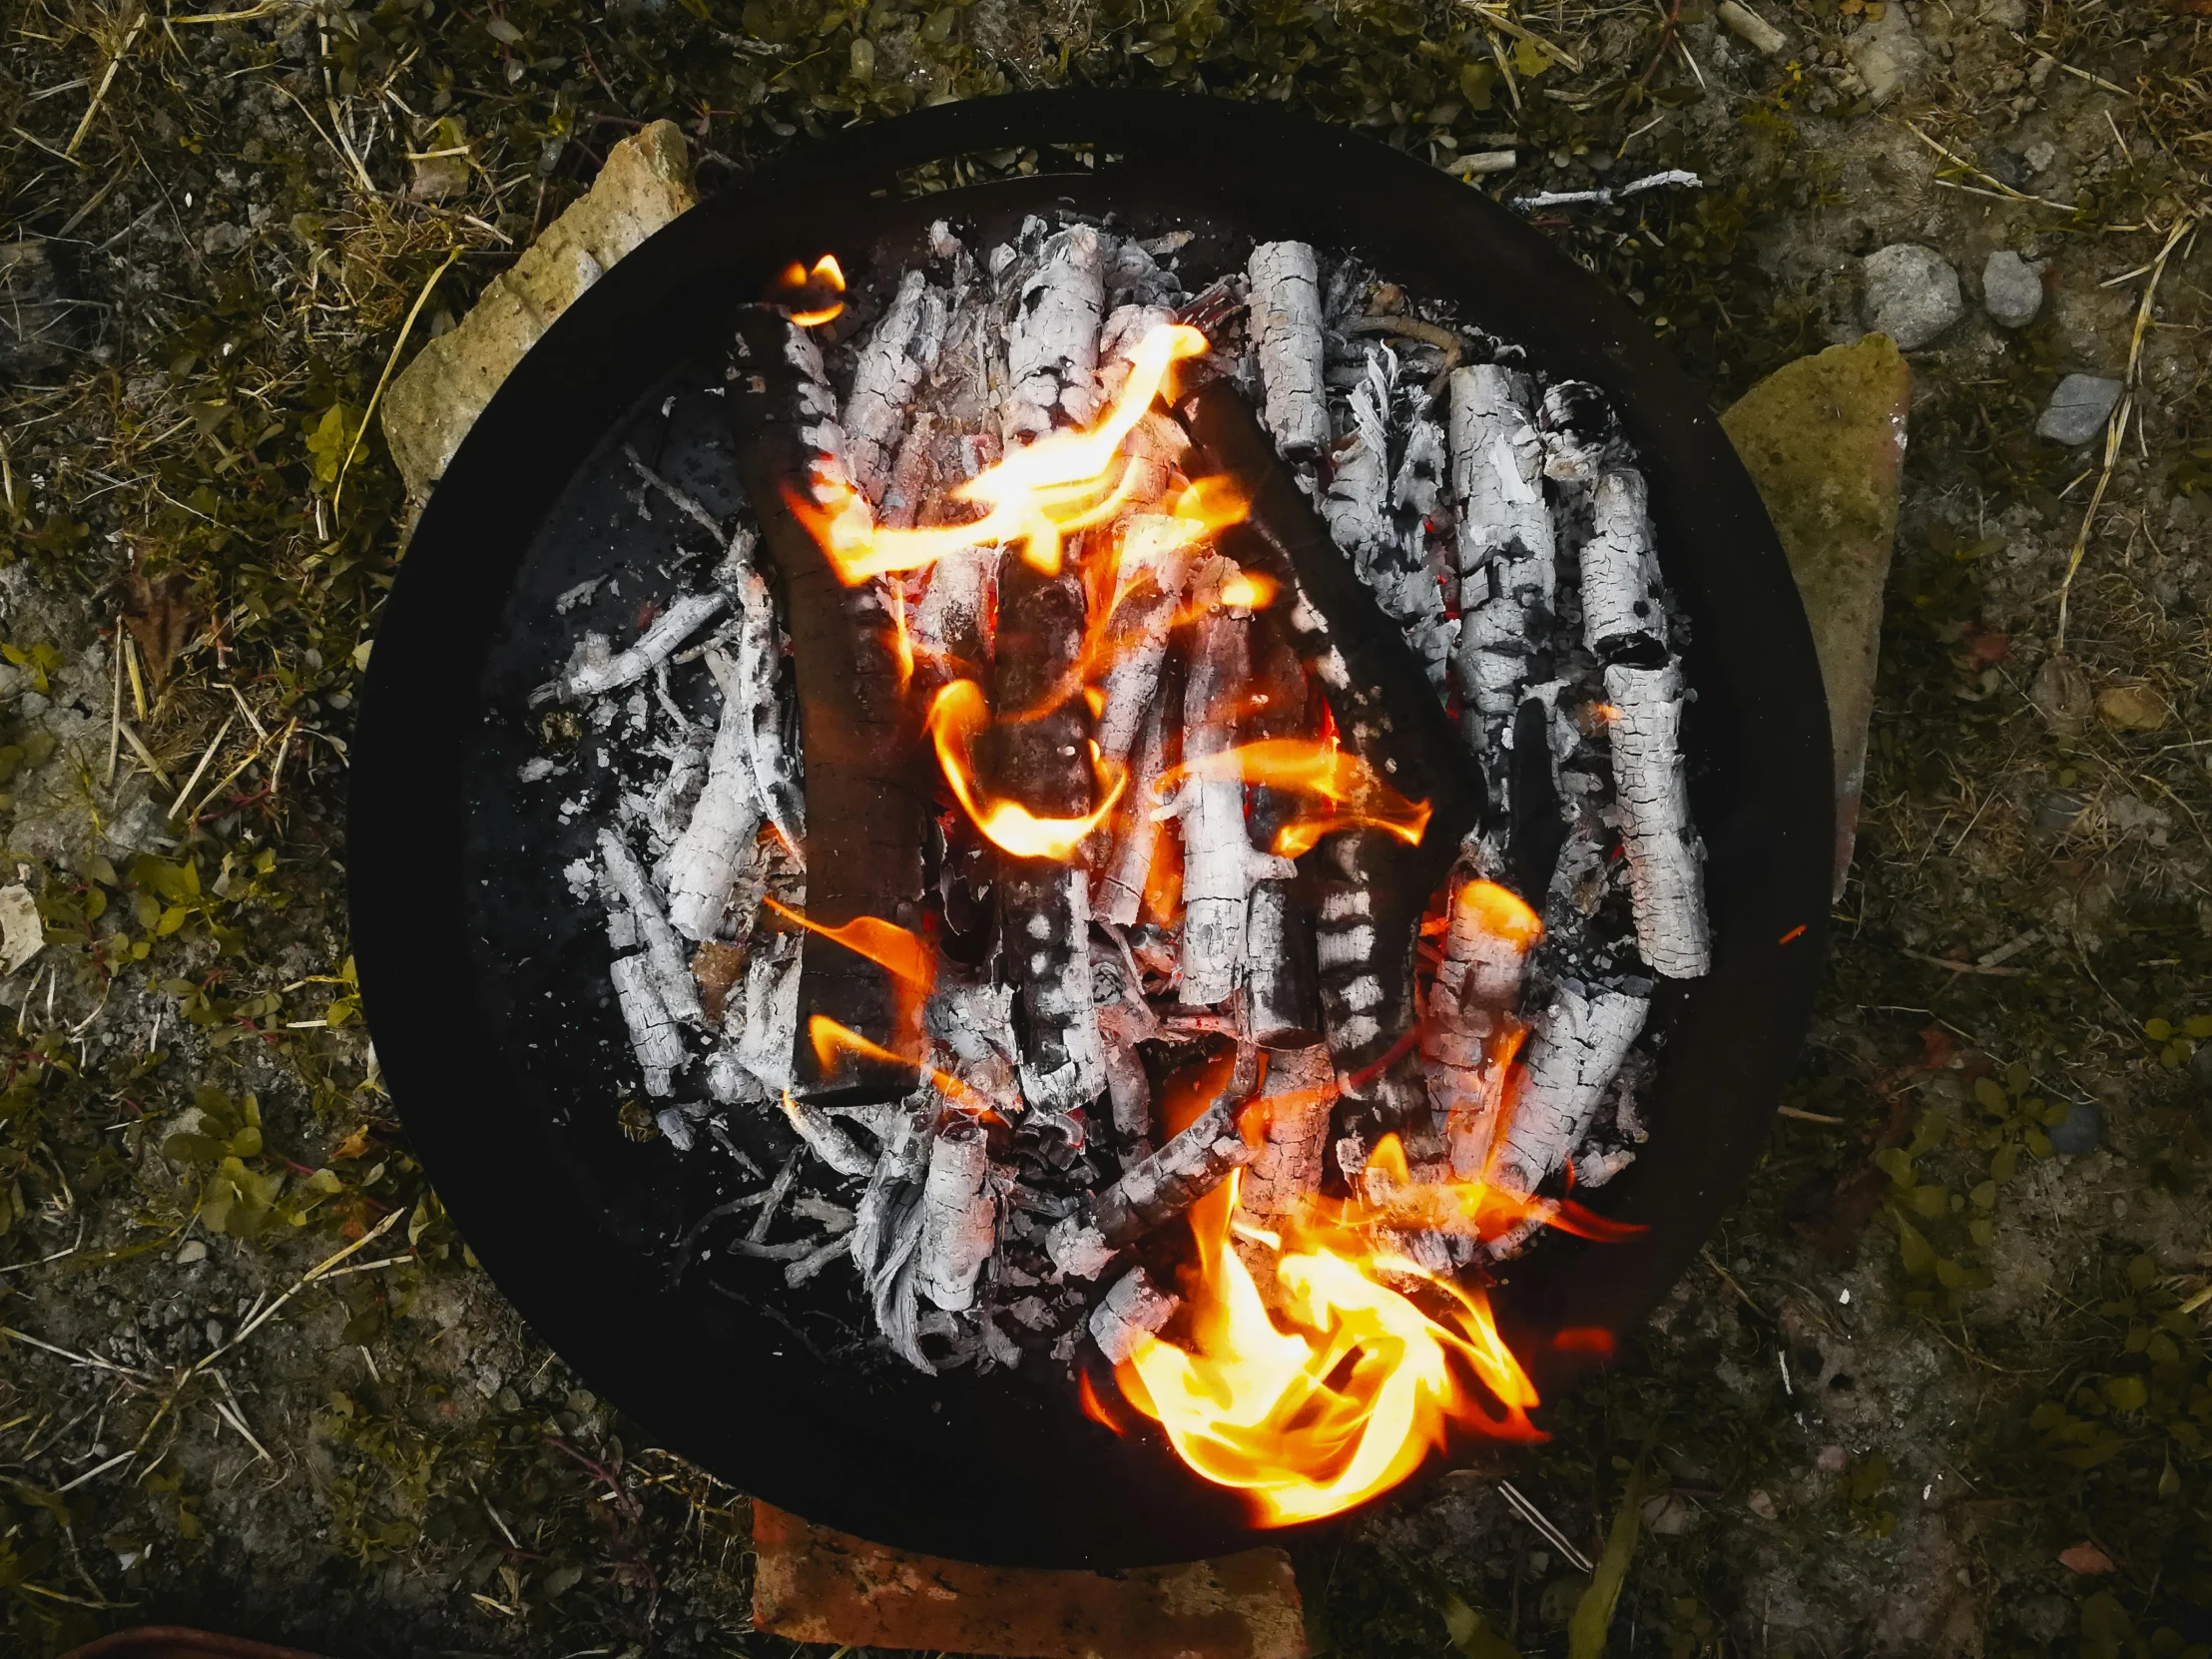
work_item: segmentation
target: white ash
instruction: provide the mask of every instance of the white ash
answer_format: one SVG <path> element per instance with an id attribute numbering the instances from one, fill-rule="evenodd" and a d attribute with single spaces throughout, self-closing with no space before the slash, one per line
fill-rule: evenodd
<path id="1" fill-rule="evenodd" d="M 687 1065 L 688 1053 L 674 1017 L 661 999 L 652 965 L 643 954 L 616 957 L 610 970 L 620 1010 L 628 1029 L 649 1096 L 666 1097 L 671 1091 L 673 1074 Z"/>
<path id="2" fill-rule="evenodd" d="M 1531 1032 L 1524 1076 L 1502 1145 L 1492 1166 L 1492 1180 L 1512 1191 L 1532 1194 L 1563 1166 L 1583 1141 L 1606 1090 L 1641 1031 L 1649 1011 L 1648 993 L 1591 989 L 1567 981 L 1562 986 Z"/>
<path id="3" fill-rule="evenodd" d="M 907 271 L 893 299 L 861 351 L 841 416 L 847 462 L 854 482 L 873 506 L 881 503 L 914 392 L 941 345 L 947 317 L 944 296 L 919 269 Z"/>
<path id="4" fill-rule="evenodd" d="M 1323 383 L 1323 338 L 1318 264 L 1314 249 L 1299 242 L 1263 244 L 1255 249 L 1248 264 L 1252 332 L 1265 394 L 1264 421 L 1286 456 L 1307 459 L 1328 446 L 1331 440 L 1330 414 Z"/>
<path id="5" fill-rule="evenodd" d="M 649 624 L 634 643 L 619 653 L 611 653 L 605 636 L 588 632 L 579 643 L 573 661 L 561 677 L 533 694 L 533 701 L 543 703 L 559 698 L 572 701 L 603 695 L 641 681 L 725 607 L 726 597 L 718 592 L 682 595 Z"/>
<path id="6" fill-rule="evenodd" d="M 1171 1319 L 1181 1303 L 1177 1295 L 1159 1290 L 1142 1269 L 1132 1269 L 1113 1285 L 1092 1312 L 1087 1326 L 1102 1355 L 1110 1364 L 1119 1365 L 1129 1358 L 1143 1337 L 1157 1333 Z"/>
<path id="7" fill-rule="evenodd" d="M 987 1145 L 981 1127 L 969 1119 L 956 1119 L 940 1132 L 931 1148 L 921 1202 L 921 1231 L 917 1248 L 916 1289 L 935 1306 L 948 1312 L 961 1312 L 973 1305 L 976 1282 L 992 1250 L 998 1209 Z"/>

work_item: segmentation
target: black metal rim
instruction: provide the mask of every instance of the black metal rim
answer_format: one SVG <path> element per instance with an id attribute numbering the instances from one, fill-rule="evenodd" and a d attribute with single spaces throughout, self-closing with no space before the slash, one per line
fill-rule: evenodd
<path id="1" fill-rule="evenodd" d="M 1663 992 L 1665 1043 L 1643 1158 L 1607 1192 L 1605 1210 L 1649 1229 L 1632 1247 L 1551 1237 L 1513 1268 L 1496 1295 L 1501 1325 L 1549 1398 L 1586 1360 L 1552 1343 L 1560 1328 L 1632 1329 L 1661 1300 L 1746 1179 L 1805 1029 L 1823 958 L 1833 807 L 1827 716 L 1809 631 L 1771 524 L 1703 396 L 1610 291 L 1486 197 L 1369 139 L 1253 106 L 1148 93 L 1061 92 L 944 105 L 803 150 L 671 226 L 618 266 L 557 322 L 480 418 L 423 515 L 383 618 L 364 691 L 349 804 L 349 896 L 356 958 L 377 1051 L 411 1138 L 476 1255 L 539 1333 L 603 1394 L 701 1464 L 798 1513 L 886 1542 L 979 1562 L 1112 1566 L 1188 1558 L 1258 1542 L 1240 1507 L 1142 1439 L 1120 1439 L 1038 1394 L 953 1379 L 861 1387 L 827 1373 L 757 1313 L 673 1293 L 608 1235 L 585 1187 L 547 1149 L 542 1102 L 515 1085 L 523 1058 L 493 1039 L 489 1010 L 502 970 L 469 934 L 470 725 L 484 713 L 486 664 L 505 598 L 565 480 L 660 371 L 791 256 L 863 247 L 911 167 L 965 153 L 1071 144 L 1094 146 L 1091 167 L 1018 184 L 1094 211 L 1165 200 L 1253 233 L 1352 247 L 1420 290 L 1449 293 L 1547 369 L 1606 386 L 1646 463 L 1668 580 L 1691 620 L 1696 814 L 1708 846 L 1718 960 L 1712 977 Z"/>

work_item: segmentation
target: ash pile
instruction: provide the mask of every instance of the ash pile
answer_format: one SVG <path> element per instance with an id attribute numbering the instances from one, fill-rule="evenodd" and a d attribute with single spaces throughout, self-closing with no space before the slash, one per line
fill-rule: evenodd
<path id="1" fill-rule="evenodd" d="M 744 511 L 724 520 L 635 460 L 641 511 L 674 512 L 717 550 L 711 576 L 622 641 L 590 636 L 538 701 L 577 708 L 620 805 L 569 884 L 604 913 L 613 988 L 651 1120 L 729 1196 L 683 1225 L 684 1266 L 795 1286 L 835 1275 L 872 1342 L 922 1371 L 1123 1358 L 1179 1330 L 1185 1207 L 1234 1179 L 1242 1250 L 1321 1209 L 1387 1239 L 1389 1259 L 1469 1282 L 1634 1160 L 1655 980 L 1706 973 L 1710 945 L 1682 755 L 1682 623 L 1661 585 L 1643 479 L 1605 399 L 1348 258 L 1274 242 L 1231 269 L 1190 270 L 1192 238 L 1034 221 L 996 247 L 939 223 L 923 247 L 883 252 L 848 294 L 830 261 L 743 315 L 725 387 Z M 719 718 L 696 720 L 704 676 L 719 692 Z"/>

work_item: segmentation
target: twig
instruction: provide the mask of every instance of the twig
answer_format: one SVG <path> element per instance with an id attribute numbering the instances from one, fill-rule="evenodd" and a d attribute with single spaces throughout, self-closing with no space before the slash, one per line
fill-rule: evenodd
<path id="1" fill-rule="evenodd" d="M 165 16 L 165 25 L 213 24 L 252 21 L 283 9 L 294 0 L 261 0 L 261 3 L 247 9 Z"/>
<path id="2" fill-rule="evenodd" d="M 170 811 L 171 818 L 175 819 L 213 760 L 236 720 L 234 714 L 227 717 L 213 741 L 204 753 L 195 769 L 186 782 L 177 792 Z"/>
<path id="3" fill-rule="evenodd" d="M 147 15 L 142 9 L 133 19 L 123 39 L 111 58 L 80 122 L 62 154 L 63 159 L 72 161 L 87 135 L 121 65 L 145 26 Z"/>
<path id="4" fill-rule="evenodd" d="M 1990 187 L 2003 198 L 2032 203 L 2067 212 L 2077 211 L 2076 207 L 2018 191 L 1948 149 L 1927 134 L 1910 121 L 1902 122 L 1913 134 L 1936 153 Z"/>
<path id="5" fill-rule="evenodd" d="M 2037 57 L 2076 78 L 2123 97 L 2135 96 L 2111 81 L 2066 63 L 2051 54 L 2029 45 L 2027 49 Z M 2013 35 L 2014 40 L 2023 45 L 2027 44 L 2017 35 Z"/>
<path id="6" fill-rule="evenodd" d="M 456 245 L 427 279 L 408 312 L 340 466 L 332 491 L 331 506 L 333 523 L 348 470 L 415 322 L 440 277 L 460 256 L 461 248 Z"/>
<path id="7" fill-rule="evenodd" d="M 1580 73 L 1585 66 L 1579 58 L 1545 38 L 1533 33 L 1507 15 L 1504 6 L 1495 0 L 1460 0 L 1460 4 L 1489 25 L 1515 38 L 1536 46 L 1573 73 Z"/>
<path id="8" fill-rule="evenodd" d="M 1498 1489 L 1512 1507 L 1584 1574 L 1594 1572 L 1594 1564 L 1526 1497 L 1509 1481 L 1499 1480 Z"/>
<path id="9" fill-rule="evenodd" d="M 0 1335 L 81 1366 L 105 1371 L 140 1382 L 150 1381 L 145 1374 L 92 1355 L 77 1353 L 40 1340 L 11 1327 L 0 1326 Z"/>
<path id="10" fill-rule="evenodd" d="M 131 1449 L 115 1454 L 94 1467 L 81 1473 L 62 1485 L 54 1489 L 54 1495 L 61 1495 L 130 1459 L 136 1454 Z"/>
<path id="11" fill-rule="evenodd" d="M 2108 418 L 2104 450 L 2100 473 L 2074 540 L 2059 591 L 2059 616 L 2054 638 L 2054 653 L 2063 653 L 2069 616 L 2071 585 L 2083 559 L 2096 515 L 2114 473 L 2128 419 L 2134 409 L 2134 389 L 2139 378 L 2142 344 L 2149 325 L 2155 294 L 2172 252 L 2197 225 L 2196 215 L 2178 217 L 2151 265 L 2133 326 L 2122 394 Z"/>
<path id="12" fill-rule="evenodd" d="M 1991 976 L 2021 976 L 2028 970 L 1995 966 L 1985 966 L 1975 962 L 1962 961 L 1910 950 L 1901 950 L 1900 953 L 1912 959 L 1948 969 L 1955 973 L 1967 973 Z"/>

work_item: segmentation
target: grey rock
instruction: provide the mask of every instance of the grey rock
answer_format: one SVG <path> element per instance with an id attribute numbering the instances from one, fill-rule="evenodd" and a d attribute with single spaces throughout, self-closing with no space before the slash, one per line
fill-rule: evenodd
<path id="1" fill-rule="evenodd" d="M 2035 808 L 2034 821 L 2036 830 L 2047 834 L 2058 834 L 2070 830 L 2086 810 L 2088 799 L 2078 791 L 2054 790 L 2044 796 Z"/>
<path id="2" fill-rule="evenodd" d="M 1936 252 L 1919 244 L 1896 244 L 1878 251 L 1864 261 L 1867 317 L 1871 327 L 1889 335 L 1901 349 L 1910 351 L 1929 344 L 1965 313 L 1956 273 Z"/>
<path id="3" fill-rule="evenodd" d="M 2101 1106 L 2091 1103 L 2074 1103 L 2069 1106 L 2066 1117 L 2047 1130 L 2052 1146 L 2059 1153 L 2078 1155 L 2094 1150 L 2100 1143 L 2103 1123 Z"/>
<path id="4" fill-rule="evenodd" d="M 2088 443 L 2101 433 L 2124 387 L 2120 379 L 2079 373 L 2065 375 L 2053 392 L 2049 403 L 2034 427 L 2039 436 L 2070 446 Z"/>
<path id="5" fill-rule="evenodd" d="M 71 302 L 64 294 L 51 246 L 43 240 L 0 241 L 0 384 L 29 379 L 59 367 L 75 342 Z"/>
<path id="6" fill-rule="evenodd" d="M 2043 299 L 2041 263 L 2026 261 L 2012 251 L 1999 251 L 1988 256 L 1982 275 L 1983 303 L 1991 319 L 2004 327 L 2020 327 L 2031 321 L 2039 310 Z"/>

